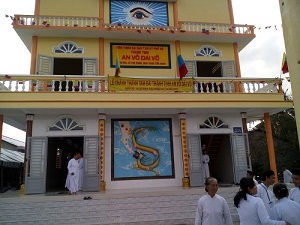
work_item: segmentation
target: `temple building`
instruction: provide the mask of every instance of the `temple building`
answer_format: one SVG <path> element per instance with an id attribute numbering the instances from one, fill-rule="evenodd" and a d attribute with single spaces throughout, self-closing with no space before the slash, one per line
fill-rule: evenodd
<path id="1" fill-rule="evenodd" d="M 31 53 L 30 75 L 5 74 L 0 76 L 0 124 L 6 123 L 26 131 L 26 161 L 23 179 L 25 194 L 33 194 L 64 190 L 68 161 L 75 152 L 81 152 L 84 159 L 84 191 L 101 191 L 112 189 L 203 186 L 205 177 L 203 171 L 202 154 L 205 150 L 210 158 L 209 165 L 210 175 L 216 177 L 220 183 L 238 183 L 251 167 L 251 150 L 248 143 L 247 122 L 264 119 L 266 123 L 266 131 L 271 168 L 276 172 L 276 166 L 270 119 L 270 115 L 292 107 L 293 103 L 284 99 L 280 79 L 268 78 L 243 78 L 238 53 L 255 38 L 254 26 L 235 24 L 231 0 L 147 0 L 141 1 L 119 0 L 36 0 L 34 15 L 11 15 L 13 28 Z"/>

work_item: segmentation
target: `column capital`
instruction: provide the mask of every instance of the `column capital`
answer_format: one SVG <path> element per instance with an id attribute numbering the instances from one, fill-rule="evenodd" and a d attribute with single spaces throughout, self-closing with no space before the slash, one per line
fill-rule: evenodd
<path id="1" fill-rule="evenodd" d="M 98 115 L 98 119 L 101 120 L 106 120 L 107 115 L 102 113 L 101 113 L 99 114 Z"/>
<path id="2" fill-rule="evenodd" d="M 178 118 L 181 119 L 186 119 L 186 113 L 178 113 Z"/>
<path id="3" fill-rule="evenodd" d="M 240 115 L 241 113 L 241 118 L 247 118 L 247 112 L 241 112 Z"/>
<path id="4" fill-rule="evenodd" d="M 29 121 L 33 121 L 34 119 L 34 114 L 26 114 L 26 120 Z"/>

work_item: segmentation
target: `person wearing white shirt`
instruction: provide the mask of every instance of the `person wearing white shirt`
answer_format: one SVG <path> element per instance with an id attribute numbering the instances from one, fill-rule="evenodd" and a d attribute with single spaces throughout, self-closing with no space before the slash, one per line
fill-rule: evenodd
<path id="1" fill-rule="evenodd" d="M 256 186 L 259 184 L 255 178 L 254 179 L 254 174 L 251 170 L 247 170 L 247 176 L 245 177 L 250 178 L 252 178 Z"/>
<path id="2" fill-rule="evenodd" d="M 278 183 L 273 186 L 273 191 L 275 195 L 275 196 L 279 201 L 275 203 L 274 207 L 273 205 L 272 211 L 271 218 L 275 220 L 283 220 L 293 225 L 300 225 L 300 204 L 297 203 L 287 198 L 289 193 L 286 184 L 282 183 Z"/>
<path id="3" fill-rule="evenodd" d="M 284 183 L 291 183 L 292 181 L 292 173 L 287 169 L 285 165 L 283 167 L 282 165 L 283 175 Z"/>
<path id="4" fill-rule="evenodd" d="M 65 185 L 66 188 L 68 188 L 70 194 L 75 195 L 78 190 L 78 184 L 79 170 L 78 161 L 77 161 L 79 157 L 79 153 L 75 153 L 73 158 L 68 162 L 68 167 L 67 165 L 68 171 L 68 173 Z"/>
<path id="5" fill-rule="evenodd" d="M 207 193 L 207 194 L 201 197 L 198 202 L 195 221 L 195 225 L 231 225 L 233 224 L 229 208 L 225 199 L 217 194 L 216 195 L 218 188 L 218 183 L 216 179 L 212 177 L 210 177 L 206 179 L 205 184 L 205 189 Z"/>
<path id="6" fill-rule="evenodd" d="M 289 224 L 284 221 L 279 221 L 271 220 L 262 200 L 262 199 L 254 196 L 257 192 L 257 188 L 252 178 L 247 178 L 245 177 L 240 180 L 240 191 L 235 195 L 234 200 L 234 204 L 237 208 L 238 213 L 240 220 L 240 225 L 284 225 Z"/>
<path id="7" fill-rule="evenodd" d="M 300 205 L 300 168 L 296 168 L 291 171 L 292 173 L 292 180 L 295 186 L 295 188 L 292 188 L 289 193 L 289 199 L 291 199 L 291 200 L 299 203 Z"/>
<path id="8" fill-rule="evenodd" d="M 81 154 L 79 154 L 78 162 L 79 166 L 78 164 L 79 173 L 78 182 L 78 187 L 79 191 L 82 191 L 83 189 L 83 185 L 84 169 L 83 171 L 84 165 L 84 160 Z"/>
<path id="9" fill-rule="evenodd" d="M 263 182 L 261 184 L 257 185 L 257 194 L 256 196 L 261 198 L 269 214 L 270 215 L 272 211 L 271 210 L 275 203 L 274 195 L 273 192 L 268 189 L 271 184 L 272 186 L 275 182 L 275 175 L 274 171 L 270 170 L 265 172 L 264 172 L 262 176 L 262 180 Z"/>
<path id="10" fill-rule="evenodd" d="M 202 163 L 203 167 L 202 168 L 203 176 L 204 180 L 209 177 L 210 177 L 209 164 L 210 159 L 207 153 L 207 150 L 204 149 L 206 149 L 206 145 L 202 145 Z"/>

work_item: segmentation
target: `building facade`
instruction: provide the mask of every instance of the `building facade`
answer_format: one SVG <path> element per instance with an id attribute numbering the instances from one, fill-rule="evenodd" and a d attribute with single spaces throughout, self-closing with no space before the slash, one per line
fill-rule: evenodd
<path id="1" fill-rule="evenodd" d="M 76 0 L 57 1 L 36 0 L 35 15 L 16 15 L 12 17 L 13 27 L 31 53 L 31 75 L 3 75 L 0 104 L 1 120 L 27 131 L 26 154 L 25 193 L 30 194 L 64 189 L 68 159 L 76 152 L 81 152 L 85 161 L 84 191 L 112 189 L 169 187 L 174 186 L 202 186 L 204 182 L 202 159 L 204 148 L 210 157 L 210 174 L 225 183 L 237 183 L 251 167 L 250 152 L 247 136 L 247 121 L 265 118 L 267 125 L 267 140 L 269 145 L 270 165 L 276 171 L 275 157 L 270 128 L 270 114 L 292 107 L 292 102 L 284 101 L 280 79 L 265 79 L 242 78 L 238 54 L 255 36 L 253 26 L 234 24 L 231 0 L 188 1 L 178 0 L 147 1 L 95 0 L 80 1 Z M 180 69 L 178 65 L 178 55 L 184 58 L 188 73 L 180 80 Z"/>

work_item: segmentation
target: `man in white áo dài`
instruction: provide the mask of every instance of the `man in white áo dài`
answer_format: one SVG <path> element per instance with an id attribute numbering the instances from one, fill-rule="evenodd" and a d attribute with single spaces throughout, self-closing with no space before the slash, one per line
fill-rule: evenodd
<path id="1" fill-rule="evenodd" d="M 69 190 L 69 194 L 76 194 L 77 190 L 78 192 L 78 187 L 79 169 L 79 165 L 78 161 L 77 161 L 79 157 L 79 153 L 75 153 L 73 158 L 68 162 L 68 173 L 65 186 Z"/>
<path id="2" fill-rule="evenodd" d="M 207 153 L 207 150 L 204 149 L 206 149 L 206 145 L 202 145 L 202 171 L 204 180 L 209 177 L 210 177 L 209 164 L 208 164 L 210 160 L 210 159 Z"/>
<path id="3" fill-rule="evenodd" d="M 198 202 L 195 221 L 195 225 L 231 225 L 233 224 L 230 212 L 226 200 L 222 197 L 220 195 L 216 194 L 218 189 L 218 183 L 216 179 L 212 177 L 210 177 L 206 179 L 205 184 L 205 189 L 207 193 L 207 194 L 201 197 Z"/>

